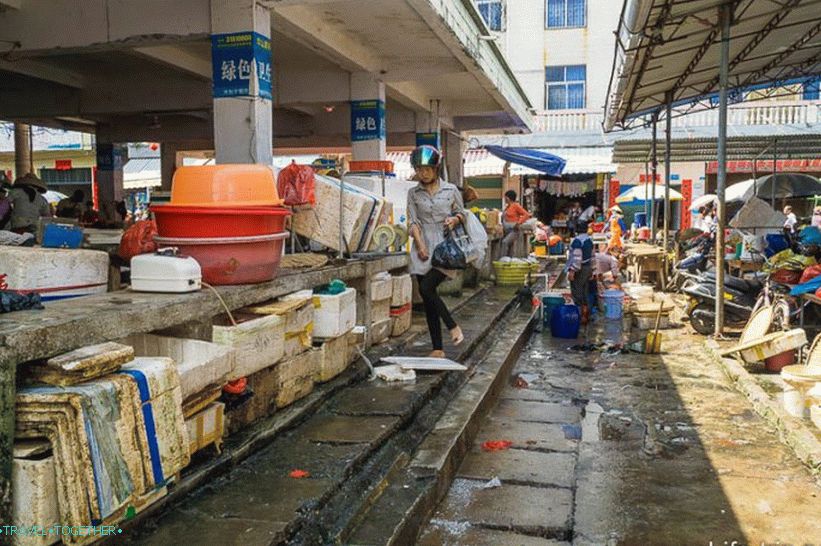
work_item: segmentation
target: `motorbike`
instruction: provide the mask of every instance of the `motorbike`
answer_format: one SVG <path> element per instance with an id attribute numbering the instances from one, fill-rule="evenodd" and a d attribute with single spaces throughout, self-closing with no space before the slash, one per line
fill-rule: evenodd
<path id="1" fill-rule="evenodd" d="M 714 233 L 705 233 L 692 238 L 687 241 L 683 248 L 687 256 L 674 265 L 675 272 L 670 284 L 675 287 L 679 291 L 688 286 L 700 280 L 701 276 L 713 268 L 710 258 L 710 253 L 714 246 Z"/>

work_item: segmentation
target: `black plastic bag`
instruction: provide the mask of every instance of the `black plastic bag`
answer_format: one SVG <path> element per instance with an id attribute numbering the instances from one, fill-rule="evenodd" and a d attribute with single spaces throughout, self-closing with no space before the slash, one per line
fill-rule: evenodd
<path id="1" fill-rule="evenodd" d="M 0 313 L 6 313 L 16 311 L 28 310 L 33 309 L 40 310 L 44 309 L 39 294 L 34 293 L 23 295 L 8 291 L 0 291 Z"/>
<path id="2" fill-rule="evenodd" d="M 467 266 L 467 261 L 466 256 L 455 239 L 452 231 L 448 230 L 443 241 L 436 246 L 433 252 L 432 259 L 432 266 L 438 268 L 449 270 L 464 270 Z"/>

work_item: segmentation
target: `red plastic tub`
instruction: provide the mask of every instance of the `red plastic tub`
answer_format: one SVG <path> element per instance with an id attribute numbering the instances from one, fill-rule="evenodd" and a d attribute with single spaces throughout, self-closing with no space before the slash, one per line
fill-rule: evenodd
<path id="1" fill-rule="evenodd" d="M 290 210 L 280 207 L 205 207 L 166 205 L 155 205 L 150 209 L 155 215 L 158 231 L 160 237 L 183 238 L 203 238 L 246 237 L 276 234 L 285 230 L 285 218 L 290 214 Z"/>
<path id="2" fill-rule="evenodd" d="M 773 373 L 780 373 L 782 369 L 786 366 L 794 364 L 796 361 L 796 354 L 793 349 L 765 359 L 765 366 L 768 372 Z"/>
<path id="3" fill-rule="evenodd" d="M 281 259 L 284 241 L 288 236 L 287 231 L 270 235 L 243 237 L 215 238 L 176 238 L 156 236 L 155 240 L 160 248 L 177 247 L 181 254 L 193 257 L 201 265 L 203 281 L 212 285 L 254 284 L 269 281 L 276 277 Z"/>

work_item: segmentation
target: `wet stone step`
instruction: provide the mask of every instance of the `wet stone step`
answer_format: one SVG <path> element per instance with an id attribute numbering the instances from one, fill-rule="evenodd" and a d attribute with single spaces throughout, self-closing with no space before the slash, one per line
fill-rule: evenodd
<path id="1" fill-rule="evenodd" d="M 477 526 L 512 530 L 525 534 L 566 540 L 571 532 L 573 504 L 573 493 L 569 489 L 518 485 L 504 485 L 499 488 L 484 488 L 485 482 L 458 478 L 453 483 L 447 496 L 434 517 L 435 519 L 458 523 L 466 523 Z"/>
<path id="2" fill-rule="evenodd" d="M 513 442 L 513 448 L 524 449 L 567 452 L 575 452 L 578 446 L 578 440 L 569 438 L 562 424 L 531 422 L 524 422 L 506 418 L 491 417 L 486 420 L 476 437 L 476 443 L 480 444 L 487 441 L 506 440 Z"/>
<path id="3" fill-rule="evenodd" d="M 506 418 L 521 421 L 552 423 L 578 423 L 580 419 L 580 409 L 570 404 L 558 403 L 546 403 L 533 401 L 515 400 L 501 400 L 493 413 L 494 417 Z"/>
<path id="4" fill-rule="evenodd" d="M 416 381 L 411 384 L 387 384 L 381 381 L 368 384 L 367 386 L 351 388 L 346 390 L 335 396 L 329 405 L 331 411 L 340 415 L 362 416 L 373 415 L 390 415 L 401 416 L 414 412 L 424 401 L 428 397 L 430 390 L 442 380 L 442 375 L 418 375 Z"/>
<path id="5" fill-rule="evenodd" d="M 509 482 L 540 487 L 551 486 L 570 488 L 575 484 L 576 455 L 569 453 L 545 453 L 512 448 L 501 451 L 486 451 L 475 448 L 466 457 L 457 473 L 459 477 L 488 481 L 494 478 L 499 478 L 506 488 Z"/>
<path id="6" fill-rule="evenodd" d="M 513 532 L 487 529 L 471 525 L 467 523 L 457 523 L 440 520 L 432 520 L 428 529 L 418 542 L 416 546 L 440 546 L 444 545 L 455 546 L 570 546 L 569 542 L 560 541 L 525 535 Z"/>
<path id="7" fill-rule="evenodd" d="M 380 416 L 365 417 L 354 416 L 320 415 L 309 420 L 300 430 L 300 436 L 308 440 L 323 443 L 339 444 L 352 443 L 369 443 L 377 444 L 395 431 L 400 423 L 400 419 L 396 417 Z"/>

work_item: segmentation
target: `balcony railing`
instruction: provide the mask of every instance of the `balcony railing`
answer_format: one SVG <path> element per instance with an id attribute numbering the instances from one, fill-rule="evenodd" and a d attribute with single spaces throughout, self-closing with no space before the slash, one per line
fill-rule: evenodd
<path id="1" fill-rule="evenodd" d="M 821 101 L 798 101 L 786 102 L 766 102 L 731 105 L 728 110 L 728 125 L 733 126 L 790 125 L 814 124 L 821 123 Z M 538 112 L 534 117 L 535 132 L 593 132 L 601 130 L 603 112 L 598 110 L 554 110 Z M 716 126 L 718 122 L 718 109 L 711 109 L 673 118 L 673 127 L 707 127 Z"/>

